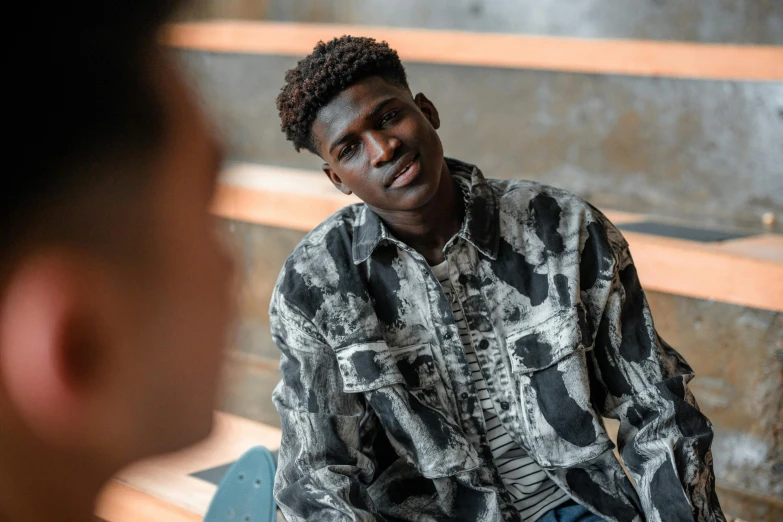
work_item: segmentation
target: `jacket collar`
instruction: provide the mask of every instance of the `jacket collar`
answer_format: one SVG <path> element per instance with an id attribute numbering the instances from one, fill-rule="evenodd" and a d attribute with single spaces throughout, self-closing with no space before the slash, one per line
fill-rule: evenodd
<path id="1" fill-rule="evenodd" d="M 446 157 L 446 162 L 453 179 L 464 189 L 466 196 L 466 218 L 458 235 L 470 243 L 484 255 L 494 260 L 497 256 L 499 240 L 499 212 L 496 195 L 477 166 Z M 354 264 L 358 264 L 367 260 L 381 242 L 389 240 L 397 242 L 381 219 L 367 205 L 363 205 L 358 215 L 354 228 L 352 251 Z"/>

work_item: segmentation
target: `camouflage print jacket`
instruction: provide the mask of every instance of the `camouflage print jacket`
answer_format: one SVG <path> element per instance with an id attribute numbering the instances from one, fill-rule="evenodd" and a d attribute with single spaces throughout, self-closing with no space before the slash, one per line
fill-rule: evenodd
<path id="1" fill-rule="evenodd" d="M 658 336 L 624 238 L 599 211 L 567 192 L 526 181 L 485 180 L 477 167 L 448 159 L 453 178 L 467 190 L 466 217 L 462 230 L 444 248 L 454 289 L 460 299 L 486 381 L 505 429 L 571 497 L 608 521 L 724 521 L 715 491 L 711 452 L 712 428 L 686 386 L 694 374 L 683 358 Z M 423 257 L 391 235 L 376 214 L 361 203 L 337 212 L 309 234 L 286 261 L 270 304 L 272 332 L 281 353 L 282 381 L 273 394 L 284 428 L 274 493 L 289 521 L 519 521 L 491 458 L 482 415 L 449 303 Z M 619 452 L 636 486 L 625 475 L 600 418 L 620 419 Z"/>

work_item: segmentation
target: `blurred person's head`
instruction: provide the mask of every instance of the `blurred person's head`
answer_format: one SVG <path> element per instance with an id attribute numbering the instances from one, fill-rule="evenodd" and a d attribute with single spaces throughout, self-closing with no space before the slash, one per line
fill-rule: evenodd
<path id="1" fill-rule="evenodd" d="M 282 122 L 282 129 L 297 151 L 305 148 L 324 159 L 323 170 L 338 189 L 347 194 L 354 193 L 376 211 L 396 212 L 418 209 L 428 204 L 438 191 L 445 167 L 442 144 L 437 133 L 440 123 L 438 111 L 423 93 L 413 95 L 408 85 L 406 73 L 396 52 L 385 43 L 362 37 L 343 36 L 326 43 L 320 42 L 311 53 L 286 74 L 286 83 L 277 99 L 277 105 Z"/>
<path id="2" fill-rule="evenodd" d="M 0 190 L 0 476 L 0 519 L 18 517 L 26 494 L 37 500 L 41 513 L 29 512 L 22 519 L 44 518 L 48 500 L 60 502 L 58 520 L 67 520 L 85 493 L 131 460 L 177 449 L 209 434 L 230 305 L 229 293 L 230 263 L 218 240 L 208 210 L 221 160 L 219 149 L 180 73 L 156 42 L 160 28 L 176 4 L 175 0 L 87 1 L 23 7 L 25 28 L 4 36 L 5 66 L 14 78 L 6 80 L 5 162 Z M 73 480 L 62 482 L 65 472 L 73 472 Z M 72 491 L 64 500 L 57 491 Z"/>

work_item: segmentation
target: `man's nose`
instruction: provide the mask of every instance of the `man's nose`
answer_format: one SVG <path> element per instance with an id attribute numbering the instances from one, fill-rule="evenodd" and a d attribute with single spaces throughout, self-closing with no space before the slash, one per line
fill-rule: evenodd
<path id="1" fill-rule="evenodd" d="M 373 168 L 378 168 L 395 159 L 396 155 L 396 150 L 400 147 L 401 143 L 396 137 L 387 135 L 379 132 L 369 134 L 369 145 L 371 153 L 371 160 Z"/>

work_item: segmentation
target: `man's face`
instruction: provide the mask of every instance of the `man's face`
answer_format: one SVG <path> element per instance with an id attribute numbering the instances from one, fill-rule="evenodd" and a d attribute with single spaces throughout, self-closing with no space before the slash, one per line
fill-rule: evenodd
<path id="1" fill-rule="evenodd" d="M 4 453 L 2 472 L 13 471 L 20 488 L 43 483 L 36 471 L 44 466 L 67 471 L 88 490 L 94 481 L 137 459 L 182 448 L 207 436 L 211 428 L 228 329 L 233 309 L 231 263 L 209 211 L 221 162 L 221 153 L 177 68 L 164 61 L 150 65 L 151 77 L 166 124 L 159 145 L 137 164 L 123 156 L 105 157 L 87 181 L 41 213 L 32 215 L 36 223 L 17 245 L 17 256 L 2 266 L 3 283 L 0 289 L 0 419 L 3 427 L 0 444 Z M 56 229 L 50 236 L 38 229 Z"/>
<path id="2" fill-rule="evenodd" d="M 436 193 L 440 182 L 443 165 L 443 148 L 436 131 L 439 125 L 438 115 L 434 106 L 421 93 L 414 99 L 408 90 L 394 85 L 378 77 L 370 77 L 344 90 L 319 111 L 313 126 L 313 135 L 319 155 L 325 160 L 324 171 L 338 188 L 347 194 L 352 192 L 374 209 L 385 211 L 415 210 L 429 203 Z"/>
<path id="3" fill-rule="evenodd" d="M 170 124 L 165 144 L 156 166 L 151 188 L 149 252 L 143 256 L 144 278 L 126 297 L 133 308 L 127 315 L 128 341 L 123 343 L 114 371 L 116 376 L 113 388 L 118 406 L 125 409 L 126 417 L 118 422 L 129 434 L 128 444 L 132 446 L 135 439 L 147 447 L 136 448 L 140 454 L 172 450 L 205 437 L 211 427 L 229 322 L 233 306 L 231 298 L 232 264 L 217 234 L 217 224 L 208 212 L 222 159 L 220 151 L 178 71 L 172 68 L 167 70 L 161 91 Z"/>

